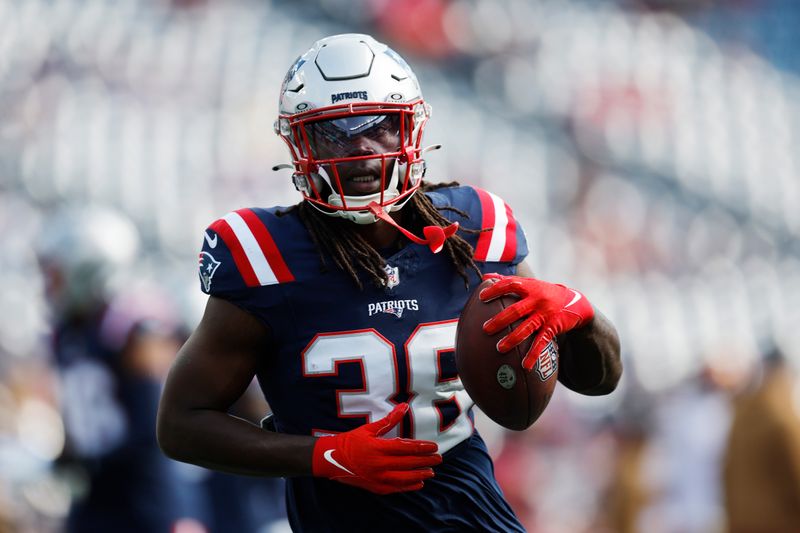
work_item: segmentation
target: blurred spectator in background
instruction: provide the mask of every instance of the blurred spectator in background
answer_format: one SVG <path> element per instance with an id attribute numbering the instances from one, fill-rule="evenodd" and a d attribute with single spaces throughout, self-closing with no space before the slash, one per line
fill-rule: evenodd
<path id="1" fill-rule="evenodd" d="M 719 476 L 726 438 L 730 425 L 730 388 L 742 381 L 741 373 L 734 379 L 732 371 L 734 356 L 726 352 L 729 357 L 725 361 L 719 356 L 703 357 L 707 362 L 694 377 L 679 385 L 659 399 L 651 416 L 653 427 L 650 437 L 650 443 L 643 474 L 652 496 L 638 523 L 641 531 L 656 532 L 706 533 L 721 531 L 723 520 L 722 499 Z"/>
<path id="2" fill-rule="evenodd" d="M 767 353 L 763 361 L 763 375 L 759 377 L 753 388 L 736 399 L 733 418 L 724 465 L 724 481 L 725 505 L 730 533 L 777 532 L 792 532 L 800 530 L 800 424 L 794 392 L 795 382 L 790 369 L 781 350 L 774 346 Z"/>
<path id="3" fill-rule="evenodd" d="M 650 499 L 650 491 L 643 479 L 642 468 L 650 436 L 640 424 L 625 423 L 616 425 L 614 429 L 616 456 L 611 481 L 608 488 L 609 508 L 607 512 L 607 520 L 610 531 L 617 533 L 636 533 L 639 529 L 638 525 L 641 514 Z"/>
<path id="4" fill-rule="evenodd" d="M 64 490 L 49 473 L 52 460 L 63 446 L 63 432 L 59 418 L 53 406 L 48 367 L 38 360 L 15 361 L 9 353 L 0 348 L 0 533 L 36 531 L 45 532 L 55 530 L 64 515 Z"/>
<path id="5" fill-rule="evenodd" d="M 177 323 L 168 303 L 157 292 L 132 283 L 123 292 L 118 282 L 128 268 L 136 267 L 139 252 L 138 235 L 132 223 L 118 212 L 92 207 L 60 211 L 45 222 L 38 252 L 45 279 L 45 292 L 53 313 L 53 355 L 59 378 L 59 398 L 67 438 L 60 466 L 71 485 L 73 498 L 66 530 L 78 532 L 113 531 L 117 532 L 202 531 L 199 484 L 187 483 L 181 475 L 182 466 L 163 458 L 155 442 L 155 416 L 162 380 L 179 346 Z"/>
<path id="6" fill-rule="evenodd" d="M 635 533 L 641 530 L 642 515 L 646 508 L 655 501 L 655 491 L 653 485 L 647 475 L 648 458 L 654 445 L 656 424 L 655 420 L 655 407 L 652 397 L 645 392 L 634 371 L 629 376 L 622 400 L 616 414 L 607 421 L 609 432 L 613 440 L 612 449 L 611 470 L 605 491 L 605 503 L 599 515 L 605 518 L 606 531 L 617 533 Z"/>

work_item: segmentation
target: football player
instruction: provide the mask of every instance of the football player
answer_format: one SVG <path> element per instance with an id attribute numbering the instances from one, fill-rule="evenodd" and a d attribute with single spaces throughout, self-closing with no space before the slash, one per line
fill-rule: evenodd
<path id="1" fill-rule="evenodd" d="M 163 450 L 173 458 L 231 472 L 287 478 L 287 505 L 292 527 L 298 531 L 517 531 L 523 529 L 494 479 L 491 459 L 472 422 L 472 402 L 457 376 L 453 350 L 457 320 L 467 298 L 486 273 L 501 279 L 481 295 L 485 300 L 513 292 L 520 300 L 483 326 L 491 334 L 522 318 L 522 324 L 499 343 L 505 352 L 532 335 L 537 335 L 524 365 L 530 369 L 551 341 L 561 350 L 559 378 L 568 388 L 590 395 L 613 391 L 621 372 L 618 340 L 613 326 L 578 291 L 535 279 L 523 262 L 527 252 L 525 236 L 509 205 L 492 193 L 472 187 L 425 183 L 422 136 L 431 111 L 410 68 L 394 51 L 366 35 L 345 34 L 321 39 L 296 61 L 284 79 L 275 130 L 289 148 L 294 183 L 304 199 L 294 207 L 239 209 L 209 225 L 199 259 L 201 288 L 210 295 L 204 317 L 180 353 L 170 373 L 161 402 L 157 433 Z M 274 414 L 270 432 L 226 414 L 255 375 Z"/>
<path id="2" fill-rule="evenodd" d="M 143 291 L 139 288 L 135 299 L 114 281 L 140 257 L 139 234 L 131 221 L 116 211 L 86 205 L 57 211 L 45 221 L 36 249 L 45 280 L 45 291 L 53 320 L 52 356 L 58 372 L 59 397 L 66 437 L 65 450 L 59 459 L 60 469 L 69 478 L 79 479 L 64 530 L 71 532 L 100 531 L 128 532 L 177 530 L 177 526 L 199 526 L 205 512 L 199 502 L 203 497 L 197 484 L 188 482 L 181 465 L 168 460 L 161 453 L 153 436 L 161 383 L 179 345 L 177 325 L 157 290 Z"/>

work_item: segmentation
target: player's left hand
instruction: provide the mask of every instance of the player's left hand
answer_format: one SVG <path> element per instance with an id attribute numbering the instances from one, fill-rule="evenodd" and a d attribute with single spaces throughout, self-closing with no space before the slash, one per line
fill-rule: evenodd
<path id="1" fill-rule="evenodd" d="M 594 309 L 582 293 L 560 284 L 555 284 L 532 278 L 494 274 L 486 274 L 483 279 L 499 279 L 492 285 L 482 290 L 479 296 L 482 301 L 486 302 L 504 295 L 513 294 L 521 297 L 519 301 L 501 311 L 483 325 L 483 331 L 491 336 L 521 319 L 522 323 L 498 342 L 497 349 L 502 353 L 508 352 L 536 332 L 536 336 L 521 365 L 527 370 L 532 369 L 539 355 L 556 336 L 586 324 L 594 317 Z"/>

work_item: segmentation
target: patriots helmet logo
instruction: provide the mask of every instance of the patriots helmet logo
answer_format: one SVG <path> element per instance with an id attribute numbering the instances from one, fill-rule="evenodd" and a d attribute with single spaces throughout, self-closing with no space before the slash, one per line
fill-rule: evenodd
<path id="1" fill-rule="evenodd" d="M 199 254 L 199 273 L 200 279 L 203 285 L 203 289 L 206 293 L 210 293 L 211 283 L 214 274 L 221 263 L 222 262 L 216 260 L 210 253 L 204 251 Z"/>
<path id="2" fill-rule="evenodd" d="M 397 317 L 400 318 L 402 317 L 404 309 L 403 308 L 398 306 L 399 307 L 388 307 L 382 311 L 385 313 L 392 314 Z"/>

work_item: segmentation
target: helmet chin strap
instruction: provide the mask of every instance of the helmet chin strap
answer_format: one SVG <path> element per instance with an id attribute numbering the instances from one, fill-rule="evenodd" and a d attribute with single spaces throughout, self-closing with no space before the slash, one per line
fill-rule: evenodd
<path id="1" fill-rule="evenodd" d="M 382 207 L 375 202 L 371 202 L 367 207 L 369 211 L 377 218 L 382 220 L 396 228 L 406 237 L 414 243 L 427 245 L 433 253 L 439 253 L 443 248 L 445 240 L 455 234 L 459 226 L 459 222 L 455 222 L 443 228 L 438 226 L 425 226 L 423 229 L 424 238 L 418 237 L 395 222 L 389 214 L 384 211 Z"/>

